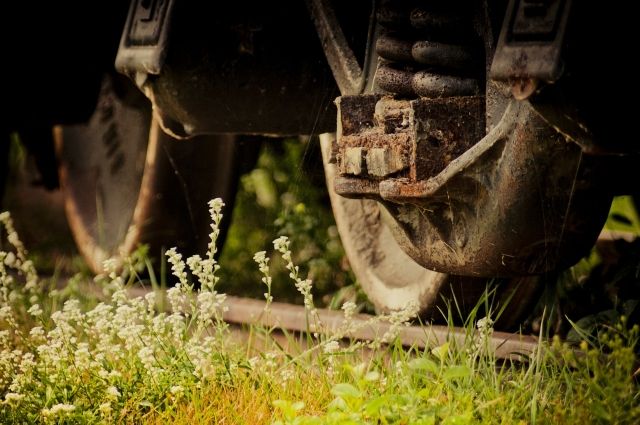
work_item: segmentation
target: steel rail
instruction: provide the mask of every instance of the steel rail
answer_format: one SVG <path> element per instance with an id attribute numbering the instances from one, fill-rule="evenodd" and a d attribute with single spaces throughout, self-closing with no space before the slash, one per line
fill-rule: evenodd
<path id="1" fill-rule="evenodd" d="M 238 324 L 259 325 L 278 328 L 290 331 L 301 332 L 308 331 L 307 310 L 302 306 L 278 302 L 271 303 L 269 314 L 265 314 L 265 301 L 240 297 L 228 296 L 226 303 L 228 309 L 224 314 L 224 320 L 229 323 Z M 381 337 L 391 329 L 392 325 L 388 323 L 375 321 L 375 316 L 367 314 L 358 314 L 346 320 L 342 311 L 323 309 L 317 309 L 317 317 L 322 325 L 312 331 L 332 335 L 346 328 L 353 330 L 344 334 L 345 337 L 361 340 L 372 341 Z M 402 326 L 398 331 L 398 337 L 404 346 L 411 346 L 419 348 L 436 347 L 453 340 L 458 346 L 462 346 L 469 337 L 467 329 L 461 328 L 427 324 L 423 325 Z M 498 358 L 518 358 L 532 354 L 538 345 L 538 338 L 532 336 L 501 332 L 493 332 L 490 341 L 490 346 Z M 349 319 L 349 326 L 344 322 Z"/>

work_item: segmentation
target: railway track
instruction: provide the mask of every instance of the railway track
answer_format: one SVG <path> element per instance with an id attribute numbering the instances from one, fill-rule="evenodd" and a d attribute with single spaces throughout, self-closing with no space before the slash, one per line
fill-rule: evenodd
<path id="1" fill-rule="evenodd" d="M 239 297 L 228 297 L 227 302 L 228 310 L 223 314 L 226 322 L 236 324 L 254 324 L 278 328 L 289 331 L 303 332 L 307 330 L 306 312 L 304 307 L 292 304 L 276 302 L 271 304 L 271 311 L 269 315 L 264 314 L 265 302 L 258 300 Z M 423 348 L 438 346 L 454 339 L 461 347 L 467 337 L 467 330 L 463 328 L 425 324 L 400 327 L 398 336 L 403 346 Z M 538 345 L 538 338 L 532 336 L 501 332 L 493 332 L 490 344 L 497 358 L 511 358 L 531 354 Z M 374 320 L 375 316 L 367 314 L 357 314 L 349 319 L 353 331 L 345 333 L 345 337 L 359 340 L 370 341 L 380 337 L 391 330 L 392 325 L 388 323 L 381 323 Z M 334 334 L 341 329 L 345 329 L 345 317 L 341 311 L 325 309 L 317 309 L 319 321 L 324 325 L 317 331 L 321 333 Z"/>
<path id="2" fill-rule="evenodd" d="M 271 302 L 269 314 L 265 314 L 265 301 L 235 296 L 228 296 L 225 304 L 227 308 L 223 315 L 224 320 L 231 325 L 243 326 L 258 325 L 294 333 L 302 333 L 308 330 L 307 312 L 303 306 L 288 303 Z M 376 316 L 368 314 L 356 314 L 348 319 L 351 326 L 347 326 L 345 317 L 342 311 L 323 309 L 317 309 L 317 319 L 322 325 L 313 330 L 314 333 L 333 335 L 340 333 L 345 338 L 364 341 L 372 341 L 381 337 L 392 329 L 392 324 L 375 320 Z M 435 347 L 453 341 L 459 346 L 463 345 L 469 333 L 465 328 L 426 324 L 399 327 L 398 337 L 403 346 L 421 348 Z M 501 359 L 520 358 L 534 352 L 540 340 L 534 336 L 503 332 L 493 332 L 490 341 L 490 346 L 496 357 Z M 150 290 L 137 287 L 130 289 L 130 296 L 143 296 Z M 352 330 L 343 333 L 347 328 Z"/>

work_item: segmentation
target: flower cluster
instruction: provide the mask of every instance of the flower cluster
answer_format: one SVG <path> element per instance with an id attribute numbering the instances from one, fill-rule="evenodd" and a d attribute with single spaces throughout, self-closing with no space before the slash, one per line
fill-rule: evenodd
<path id="1" fill-rule="evenodd" d="M 211 379 L 228 379 L 230 371 L 237 370 L 237 365 L 220 354 L 226 329 L 223 319 L 226 295 L 216 292 L 216 241 L 220 231 L 222 201 L 216 199 L 210 203 L 213 223 L 207 258 L 191 257 L 185 263 L 176 249 L 167 250 L 167 257 L 178 283 L 165 293 L 171 309 L 165 313 L 158 310 L 156 293 L 151 292 L 142 297 L 130 297 L 126 276 L 135 276 L 132 270 L 119 270 L 122 266 L 133 265 L 112 260 L 105 261 L 105 273 L 99 277 L 110 294 L 110 298 L 85 311 L 78 299 L 63 299 L 60 291 L 43 294 L 33 265 L 26 257 L 26 251 L 16 234 L 9 213 L 0 214 L 12 251 L 0 253 L 0 396 L 0 421 L 27 417 L 45 422 L 74 421 L 80 417 L 91 422 L 117 422 L 123 413 L 127 397 L 144 390 L 149 403 L 160 403 L 170 395 L 174 401 L 180 398 L 184 389 Z M 189 272 L 199 280 L 200 290 L 194 291 Z M 21 323 L 27 319 L 36 324 Z M 28 416 L 16 416 L 20 412 Z"/>
<path id="2" fill-rule="evenodd" d="M 299 276 L 299 266 L 295 265 L 292 260 L 292 254 L 290 248 L 290 241 L 286 236 L 282 236 L 272 242 L 273 243 L 275 250 L 281 253 L 282 257 L 286 264 L 286 267 L 290 272 L 289 276 L 294 282 L 296 289 L 303 295 L 304 305 L 307 310 L 311 315 L 315 316 L 317 314 L 313 301 L 313 296 L 311 292 L 312 286 L 312 281 L 309 279 L 301 279 Z"/>
<path id="3" fill-rule="evenodd" d="M 419 304 L 415 301 L 411 301 L 406 305 L 404 309 L 390 312 L 388 315 L 380 316 L 381 319 L 388 321 L 390 325 L 388 329 L 382 337 L 380 342 L 387 343 L 398 337 L 399 333 L 402 328 L 410 325 L 411 320 L 417 316 L 419 312 Z"/>
<path id="4" fill-rule="evenodd" d="M 163 294 L 152 292 L 140 297 L 132 297 L 130 285 L 137 275 L 137 265 L 132 261 L 106 260 L 103 274 L 95 280 L 103 284 L 104 296 L 86 305 L 58 290 L 45 293 L 8 214 L 0 214 L 0 218 L 13 249 L 8 252 L 0 252 L 0 422 L 90 422 L 113 423 L 131 419 L 131 400 L 142 396 L 144 405 L 157 409 L 182 401 L 188 393 L 212 380 L 216 384 L 232 384 L 238 373 L 256 373 L 262 379 L 270 379 L 285 385 L 296 376 L 300 363 L 268 343 L 264 353 L 249 360 L 230 356 L 227 348 L 228 328 L 224 320 L 226 295 L 216 290 L 218 265 L 216 257 L 223 202 L 218 199 L 209 203 L 212 222 L 211 240 L 205 258 L 195 255 L 185 259 L 174 247 L 165 253 L 176 283 Z M 309 326 L 318 339 L 308 350 L 317 353 L 329 377 L 339 374 L 338 362 L 347 349 L 339 344 L 342 338 L 375 321 L 391 322 L 390 336 L 416 312 L 411 305 L 405 311 L 389 313 L 356 325 L 354 319 L 357 307 L 352 301 L 343 305 L 344 323 L 329 335 L 320 335 L 323 328 L 313 301 L 312 280 L 301 278 L 298 266 L 293 263 L 289 240 L 283 236 L 273 242 L 275 250 L 280 253 L 297 290 L 303 295 Z M 270 313 L 272 281 L 267 253 L 263 250 L 254 256 L 265 286 L 266 313 Z M 273 328 L 265 332 L 268 338 Z"/>
<path id="5" fill-rule="evenodd" d="M 270 269 L 268 263 L 269 259 L 266 255 L 266 251 L 260 251 L 254 254 L 253 260 L 258 264 L 259 270 L 262 275 L 261 281 L 266 285 L 267 291 L 264 295 L 266 302 L 265 307 L 265 311 L 267 314 L 270 310 L 271 303 L 273 302 L 273 298 L 271 294 L 272 280 L 270 273 Z"/>
<path id="6" fill-rule="evenodd" d="M 494 322 L 489 315 L 477 320 L 476 325 L 476 331 L 473 336 L 472 342 L 468 348 L 468 353 L 472 359 L 489 356 L 493 351 L 491 344 L 491 338 L 493 334 L 493 328 Z"/>

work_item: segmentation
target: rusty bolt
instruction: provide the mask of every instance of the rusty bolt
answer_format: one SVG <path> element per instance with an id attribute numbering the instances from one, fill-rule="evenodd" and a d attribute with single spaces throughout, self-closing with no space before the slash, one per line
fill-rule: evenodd
<path id="1" fill-rule="evenodd" d="M 525 100 L 529 98 L 533 94 L 534 94 L 538 87 L 538 80 L 533 78 L 518 78 L 510 81 L 511 91 L 513 95 L 516 100 Z"/>
<path id="2" fill-rule="evenodd" d="M 406 161 L 401 153 L 398 149 L 383 147 L 385 148 L 372 148 L 367 151 L 366 158 L 367 170 L 370 175 L 378 177 L 384 177 L 397 172 L 407 167 Z"/>
<path id="3" fill-rule="evenodd" d="M 363 173 L 363 164 L 364 148 L 360 147 L 350 147 L 345 149 L 342 159 L 340 168 L 341 174 L 359 175 Z"/>

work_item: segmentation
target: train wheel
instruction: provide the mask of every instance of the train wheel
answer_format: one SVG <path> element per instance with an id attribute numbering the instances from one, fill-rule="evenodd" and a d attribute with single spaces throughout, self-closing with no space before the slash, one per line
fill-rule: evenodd
<path id="1" fill-rule="evenodd" d="M 223 198 L 231 211 L 239 174 L 237 165 L 242 148 L 234 136 L 208 136 L 182 142 L 173 139 L 162 131 L 152 117 L 150 105 L 144 100 L 130 101 L 130 95 L 135 96 L 134 87 L 129 88 L 126 96 L 117 94 L 114 79 L 105 78 L 96 110 L 87 124 L 56 127 L 55 132 L 59 161 L 60 182 L 64 194 L 66 215 L 78 247 L 93 272 L 102 272 L 104 259 L 113 257 L 121 259 L 130 254 L 140 244 L 149 244 L 151 257 L 157 257 L 161 248 L 176 246 L 187 255 L 203 250 L 207 245 L 209 219 L 207 201 L 216 197 Z M 230 219 L 226 219 L 223 223 L 222 241 Z"/>
<path id="2" fill-rule="evenodd" d="M 412 301 L 418 302 L 420 309 L 426 317 L 437 318 L 441 310 L 445 309 L 444 299 L 456 300 L 463 314 L 467 313 L 475 306 L 487 287 L 488 279 L 454 276 L 425 269 L 403 252 L 385 223 L 385 211 L 375 200 L 347 199 L 336 194 L 333 188 L 333 179 L 337 172 L 334 165 L 329 162 L 330 151 L 335 135 L 327 133 L 320 136 L 326 180 L 336 223 L 353 272 L 369 299 L 379 311 L 399 310 L 405 307 Z M 534 277 L 494 281 L 499 285 L 496 300 L 498 305 L 510 299 L 500 321 L 500 326 L 505 329 L 514 326 L 527 311 L 531 300 L 535 300 L 539 289 L 538 278 Z"/>

